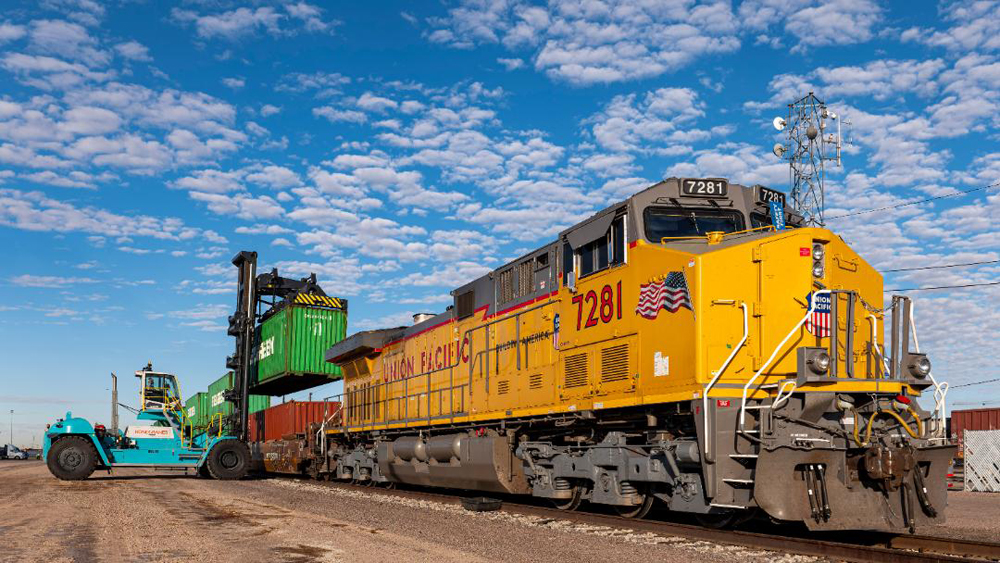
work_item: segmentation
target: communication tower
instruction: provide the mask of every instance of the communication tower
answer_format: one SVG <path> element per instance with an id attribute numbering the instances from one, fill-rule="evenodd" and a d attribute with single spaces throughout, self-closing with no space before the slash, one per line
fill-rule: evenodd
<path id="1" fill-rule="evenodd" d="M 786 142 L 774 144 L 773 151 L 776 156 L 788 160 L 790 165 L 791 198 L 795 208 L 801 212 L 809 225 L 824 226 L 825 192 L 825 167 L 827 161 L 834 162 L 838 168 L 841 164 L 842 137 L 841 132 L 841 121 L 835 113 L 829 110 L 811 91 L 807 96 L 789 105 L 787 117 L 776 117 L 772 123 L 776 130 L 786 132 Z M 826 131 L 835 125 L 836 133 Z"/>

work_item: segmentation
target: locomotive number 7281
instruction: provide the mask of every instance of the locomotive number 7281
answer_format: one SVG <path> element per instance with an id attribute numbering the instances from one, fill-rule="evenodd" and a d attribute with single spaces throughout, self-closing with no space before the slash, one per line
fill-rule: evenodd
<path id="1" fill-rule="evenodd" d="M 604 285 L 598 294 L 597 290 L 592 289 L 583 294 L 578 294 L 572 298 L 572 303 L 577 305 L 578 312 L 576 326 L 578 330 L 595 326 L 601 323 L 608 323 L 615 319 L 622 320 L 622 282 L 618 281 L 615 286 Z M 586 318 L 583 316 L 586 308 L 588 312 Z"/>

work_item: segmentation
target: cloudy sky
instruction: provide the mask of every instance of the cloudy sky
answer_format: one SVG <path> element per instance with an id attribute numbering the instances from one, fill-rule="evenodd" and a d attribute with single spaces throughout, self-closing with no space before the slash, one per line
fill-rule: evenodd
<path id="1" fill-rule="evenodd" d="M 26 440 L 67 408 L 106 421 L 108 373 L 129 374 L 147 361 L 181 375 L 186 396 L 222 374 L 233 343 L 223 328 L 235 302 L 231 256 L 241 249 L 257 249 L 263 265 L 297 277 L 315 271 L 329 293 L 349 298 L 351 330 L 402 324 L 415 312 L 443 310 L 451 288 L 551 238 L 561 228 L 661 178 L 679 175 L 716 175 L 788 190 L 788 168 L 769 151 L 780 138 L 769 122 L 791 102 L 812 90 L 853 123 L 843 168 L 830 171 L 827 215 L 832 217 L 972 190 L 1000 181 L 1000 8 L 995 2 L 909 2 L 784 0 L 607 2 L 596 0 L 335 3 L 194 1 L 180 2 L 44 0 L 6 4 L 0 18 L 0 230 L 5 260 L 0 279 L 0 442 L 6 441 L 9 409 L 15 409 L 15 434 Z M 882 270 L 1000 260 L 1000 190 L 993 188 L 829 221 L 830 225 Z M 959 384 L 999 377 L 1000 285 L 915 293 L 921 343 L 935 361 L 937 376 Z M 996 264 L 888 273 L 887 289 L 995 282 L 1000 268 Z M 948 397 L 955 404 L 1000 399 L 1000 384 L 955 389 Z M 132 381 L 123 382 L 123 401 L 134 402 Z"/>

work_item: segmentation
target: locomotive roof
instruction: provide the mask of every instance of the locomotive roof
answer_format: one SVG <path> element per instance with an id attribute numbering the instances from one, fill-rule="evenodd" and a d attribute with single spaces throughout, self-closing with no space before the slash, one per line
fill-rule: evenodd
<path id="1" fill-rule="evenodd" d="M 630 207 L 637 210 L 656 205 L 705 210 L 734 210 L 748 217 L 752 213 L 769 214 L 767 203 L 761 199 L 760 193 L 779 193 L 762 186 L 747 186 L 729 183 L 722 179 L 709 179 L 726 182 L 728 189 L 724 196 L 698 197 L 682 194 L 681 183 L 687 179 L 668 178 L 654 184 L 624 199 L 611 204 L 583 220 L 561 231 L 558 238 L 501 265 L 481 276 L 457 287 L 450 293 L 454 297 L 472 291 L 475 300 L 474 307 L 477 312 L 486 306 L 489 313 L 495 313 L 500 304 L 496 303 L 495 284 L 497 274 L 531 258 L 550 254 L 549 267 L 555 270 L 558 249 L 564 240 L 575 248 L 605 233 L 619 212 Z M 357 334 L 342 346 L 338 346 L 335 354 L 326 356 L 330 362 L 334 356 L 347 356 L 379 348 L 376 342 L 386 343 L 413 335 L 455 318 L 456 312 L 452 305 L 447 310 L 411 326 Z M 627 240 L 642 238 L 641 213 L 636 215 L 628 226 Z M 785 210 L 790 225 L 801 224 L 802 217 L 786 205 Z M 703 251 L 704 241 L 683 241 L 685 248 L 695 252 Z M 554 274 L 550 277 L 558 288 L 558 282 Z"/>

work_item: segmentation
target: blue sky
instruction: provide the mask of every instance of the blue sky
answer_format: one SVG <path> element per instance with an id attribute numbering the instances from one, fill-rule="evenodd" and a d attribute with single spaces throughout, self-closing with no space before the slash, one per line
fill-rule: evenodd
<path id="1" fill-rule="evenodd" d="M 146 362 L 179 374 L 188 395 L 222 374 L 233 343 L 223 328 L 234 304 L 232 255 L 243 248 L 259 251 L 263 268 L 278 267 L 287 275 L 317 273 L 327 292 L 350 299 L 352 331 L 406 323 L 413 312 L 442 310 L 451 288 L 545 241 L 568 224 L 663 177 L 705 174 L 788 190 L 788 168 L 769 151 L 779 138 L 769 121 L 811 89 L 854 124 L 843 167 L 830 173 L 827 216 L 944 195 L 1000 180 L 1000 59 L 1000 10 L 995 3 L 757 0 L 709 2 L 446 2 L 442 3 L 112 2 L 46 0 L 6 5 L 0 20 L 0 231 L 5 258 L 0 280 L 0 427 L 6 440 L 9 409 L 14 409 L 18 442 L 37 435 L 45 422 L 67 410 L 106 421 L 108 372 L 123 374 L 122 401 L 135 402 L 131 372 Z M 875 265 L 886 269 L 1000 259 L 1000 197 L 994 189 L 829 223 Z M 935 359 L 936 375 L 958 384 L 1000 377 L 998 286 L 916 294 L 921 344 Z M 1000 269 L 994 265 L 888 274 L 887 288 L 994 282 Z M 1000 384 L 954 389 L 952 403 L 1000 400 Z"/>

